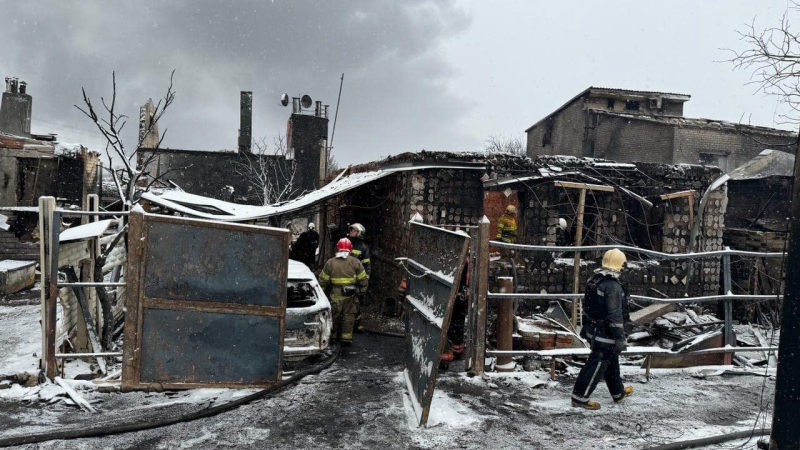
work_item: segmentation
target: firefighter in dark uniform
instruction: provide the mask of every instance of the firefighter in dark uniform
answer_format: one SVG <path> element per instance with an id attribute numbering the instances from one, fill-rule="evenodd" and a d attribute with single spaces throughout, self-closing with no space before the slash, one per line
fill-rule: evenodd
<path id="1" fill-rule="evenodd" d="M 618 249 L 612 249 L 605 253 L 602 260 L 602 267 L 588 280 L 584 298 L 582 335 L 591 343 L 591 352 L 588 360 L 578 375 L 572 394 L 572 406 L 593 410 L 600 409 L 600 403 L 588 400 L 601 378 L 604 379 L 614 402 L 620 402 L 633 393 L 633 388 L 622 384 L 619 363 L 619 354 L 627 348 L 624 326 L 627 316 L 627 295 L 623 286 L 618 279 L 626 262 L 626 256 Z"/>
<path id="2" fill-rule="evenodd" d="M 368 284 L 368 278 L 361 262 L 350 254 L 353 248 L 352 244 L 346 237 L 337 242 L 337 252 L 335 256 L 327 261 L 319 277 L 320 286 L 326 291 L 330 288 L 334 337 L 344 345 L 348 345 L 352 342 L 354 325 L 356 313 L 356 297 L 366 291 Z"/>
<path id="3" fill-rule="evenodd" d="M 352 242 L 353 248 L 351 255 L 359 260 L 362 264 L 366 272 L 368 279 L 371 274 L 371 268 L 369 248 L 364 241 L 366 230 L 364 226 L 359 223 L 352 223 L 349 228 L 348 239 Z M 360 302 L 366 293 L 366 291 L 356 298 L 356 324 L 355 326 L 358 331 L 364 331 L 364 327 L 361 324 L 361 315 Z"/>

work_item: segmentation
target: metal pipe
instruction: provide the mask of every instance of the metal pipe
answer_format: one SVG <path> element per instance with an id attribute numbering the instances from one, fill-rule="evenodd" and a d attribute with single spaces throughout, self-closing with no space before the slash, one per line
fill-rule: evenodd
<path id="1" fill-rule="evenodd" d="M 666 253 L 625 245 L 600 245 L 582 246 L 578 247 L 574 246 L 550 246 L 534 245 L 512 244 L 499 241 L 490 241 L 490 246 L 514 249 L 522 251 L 568 252 L 599 251 L 614 249 L 653 256 L 664 259 L 678 259 L 708 257 L 717 257 L 726 255 L 737 256 L 772 258 L 779 258 L 785 255 L 781 252 L 758 252 L 734 250 L 730 249 L 704 252 L 688 253 Z"/>
<path id="2" fill-rule="evenodd" d="M 729 295 L 718 295 L 669 299 L 635 295 L 630 296 L 631 300 L 646 301 L 656 303 L 674 303 L 678 304 L 697 303 L 726 300 L 770 301 L 784 298 L 780 295 L 760 295 L 738 294 L 731 294 Z M 508 293 L 488 293 L 488 299 L 516 300 L 567 299 L 583 298 L 583 294 L 566 294 L 548 293 L 544 294 Z"/>
<path id="3" fill-rule="evenodd" d="M 513 302 L 500 302 L 498 310 L 498 314 L 496 330 L 497 336 L 497 348 L 502 351 L 509 351 L 513 350 Z M 516 368 L 512 356 L 500 356 L 496 365 L 498 372 L 512 372 Z M 513 292 L 514 288 L 512 277 L 498 277 L 501 292 Z"/>
<path id="4" fill-rule="evenodd" d="M 715 348 L 685 352 L 676 352 L 658 348 L 654 348 L 652 351 L 638 350 L 627 350 L 622 352 L 622 355 L 685 355 L 738 353 L 776 351 L 779 347 L 723 347 L 721 348 Z M 514 350 L 510 351 L 494 350 L 486 350 L 486 356 L 547 356 L 552 357 L 571 356 L 590 355 L 590 349 L 577 349 L 560 348 L 555 351 L 551 350 Z"/>
<path id="5" fill-rule="evenodd" d="M 128 216 L 130 213 L 130 211 L 96 211 L 64 210 L 56 210 L 63 216 Z"/>
<path id="6" fill-rule="evenodd" d="M 100 357 L 119 357 L 123 356 L 123 352 L 100 352 L 96 353 L 58 353 L 54 356 L 58 359 L 64 359 L 86 357 L 93 357 L 91 358 Z"/>
<path id="7" fill-rule="evenodd" d="M 126 286 L 126 282 L 58 282 L 56 286 L 60 288 L 63 287 L 119 287 Z"/>

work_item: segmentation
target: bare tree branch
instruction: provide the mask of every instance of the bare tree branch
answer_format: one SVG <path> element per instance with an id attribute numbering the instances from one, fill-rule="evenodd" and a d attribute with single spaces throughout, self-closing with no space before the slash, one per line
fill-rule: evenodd
<path id="1" fill-rule="evenodd" d="M 489 154 L 496 153 L 502 153 L 521 156 L 526 156 L 526 148 L 521 138 L 517 137 L 507 137 L 496 135 L 492 135 L 484 141 L 484 151 Z"/>
<path id="2" fill-rule="evenodd" d="M 112 95 L 109 103 L 101 95 L 101 103 L 109 118 L 102 118 L 98 116 L 92 103 L 84 88 L 82 88 L 83 100 L 85 108 L 73 105 L 92 121 L 106 140 L 106 155 L 108 159 L 110 171 L 121 200 L 136 204 L 138 197 L 137 183 L 144 174 L 147 167 L 155 159 L 166 132 L 160 136 L 157 147 L 150 150 L 148 155 L 133 164 L 133 158 L 141 151 L 144 138 L 152 132 L 163 115 L 175 99 L 175 93 L 173 89 L 174 69 L 170 76 L 170 82 L 164 98 L 160 99 L 152 114 L 151 119 L 146 129 L 138 138 L 136 148 L 129 155 L 124 145 L 122 137 L 122 133 L 129 117 L 116 111 L 117 93 L 116 74 L 112 71 Z M 124 167 L 119 174 L 111 168 L 115 159 L 120 160 Z M 152 186 L 152 182 L 142 190 L 146 191 Z"/>
<path id="3" fill-rule="evenodd" d="M 264 205 L 280 203 L 292 198 L 296 191 L 295 183 L 296 167 L 296 162 L 290 158 L 285 142 L 285 137 L 279 134 L 273 140 L 273 147 L 271 151 L 265 139 L 253 142 L 254 153 L 240 153 L 241 161 L 236 163 L 235 168 L 237 174 L 243 177 L 254 190 L 259 202 Z"/>
<path id="4" fill-rule="evenodd" d="M 750 71 L 751 77 L 749 84 L 755 86 L 755 92 L 761 92 L 766 95 L 778 97 L 779 103 L 785 105 L 789 112 L 776 112 L 775 123 L 800 125 L 800 73 L 800 38 L 791 28 L 790 13 L 795 13 L 800 9 L 797 2 L 792 1 L 784 12 L 779 25 L 758 29 L 754 20 L 744 26 L 743 30 L 737 32 L 740 41 L 744 42 L 744 50 L 725 49 L 732 57 L 726 61 L 732 64 L 735 69 Z"/>

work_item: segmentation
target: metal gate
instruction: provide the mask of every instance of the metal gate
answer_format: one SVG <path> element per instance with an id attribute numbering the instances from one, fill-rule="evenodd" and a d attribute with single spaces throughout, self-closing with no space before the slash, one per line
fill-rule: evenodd
<path id="1" fill-rule="evenodd" d="M 409 273 L 406 300 L 409 307 L 406 317 L 406 343 L 404 376 L 415 412 L 420 426 L 424 426 L 427 422 L 440 360 L 446 341 L 446 336 L 470 240 L 466 233 L 450 231 L 410 221 L 410 247 L 406 265 Z"/>
<path id="2" fill-rule="evenodd" d="M 127 276 L 128 292 L 126 310 L 122 388 L 126 390 L 148 388 L 152 383 L 168 388 L 268 386 L 280 382 L 285 319 L 289 234 L 287 230 L 154 215 L 133 211 L 130 215 L 129 252 Z"/>

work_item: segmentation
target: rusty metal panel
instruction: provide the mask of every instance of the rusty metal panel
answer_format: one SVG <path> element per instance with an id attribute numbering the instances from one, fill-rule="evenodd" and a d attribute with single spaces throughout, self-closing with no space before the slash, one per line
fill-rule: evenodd
<path id="1" fill-rule="evenodd" d="M 142 361 L 140 379 L 141 383 L 208 383 L 235 382 L 246 384 L 265 384 L 276 379 L 279 365 L 276 349 L 280 341 L 280 318 L 273 316 L 258 316 L 254 315 L 146 308 L 143 317 L 142 346 L 145 357 Z"/>
<path id="2" fill-rule="evenodd" d="M 406 266 L 409 271 L 406 299 L 409 309 L 406 319 L 406 346 L 404 375 L 415 412 L 420 426 L 424 426 L 427 422 L 440 360 L 446 341 L 446 335 L 465 260 L 470 239 L 466 233 L 454 232 L 422 224 L 411 222 L 409 254 Z"/>
<path id="3" fill-rule="evenodd" d="M 147 253 L 144 284 L 144 297 L 196 301 L 209 301 L 279 307 L 281 298 L 285 297 L 286 285 L 278 286 L 280 271 L 287 271 L 288 258 L 281 244 L 281 236 L 256 233 L 235 232 L 222 228 L 200 227 L 194 224 L 180 224 L 149 221 L 147 234 L 151 244 Z M 283 261 L 282 265 L 275 262 Z"/>
<path id="4" fill-rule="evenodd" d="M 270 386 L 280 381 L 285 323 L 289 234 L 288 230 L 146 214 L 140 211 L 133 211 L 130 216 L 129 257 L 126 277 L 127 289 L 122 388 L 126 390 L 147 388 L 154 384 L 167 388 Z"/>

